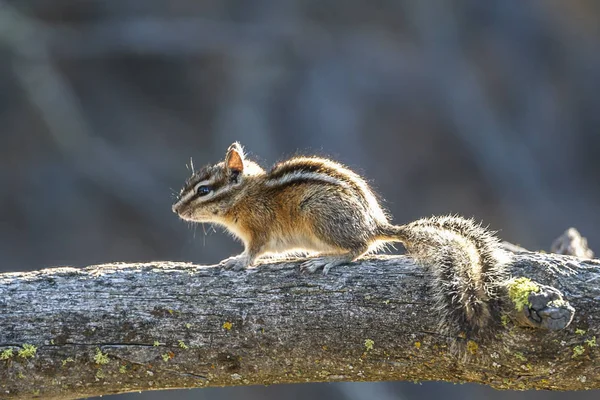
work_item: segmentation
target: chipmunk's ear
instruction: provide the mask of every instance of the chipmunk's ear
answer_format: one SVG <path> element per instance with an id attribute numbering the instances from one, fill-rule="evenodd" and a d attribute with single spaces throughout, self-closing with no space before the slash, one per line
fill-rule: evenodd
<path id="1" fill-rule="evenodd" d="M 244 167 L 244 154 L 242 146 L 238 142 L 234 142 L 228 149 L 225 159 L 225 165 L 229 172 L 235 175 L 243 173 Z"/>

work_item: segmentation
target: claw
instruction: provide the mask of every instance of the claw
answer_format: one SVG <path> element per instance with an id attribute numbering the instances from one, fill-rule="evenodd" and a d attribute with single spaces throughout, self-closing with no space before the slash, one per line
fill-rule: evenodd
<path id="1" fill-rule="evenodd" d="M 321 269 L 323 270 L 323 275 L 327 275 L 332 268 L 346 263 L 348 260 L 332 257 L 315 257 L 317 258 L 312 258 L 304 262 L 300 265 L 300 271 L 304 273 L 314 273 Z"/>
<path id="2" fill-rule="evenodd" d="M 231 257 L 221 261 L 219 264 L 219 266 L 225 269 L 235 271 L 241 271 L 247 268 L 248 264 L 247 256 L 242 255 Z"/>
<path id="3" fill-rule="evenodd" d="M 314 273 L 325 265 L 317 259 L 310 259 L 310 260 L 303 262 L 300 266 L 300 271 L 304 273 Z"/>

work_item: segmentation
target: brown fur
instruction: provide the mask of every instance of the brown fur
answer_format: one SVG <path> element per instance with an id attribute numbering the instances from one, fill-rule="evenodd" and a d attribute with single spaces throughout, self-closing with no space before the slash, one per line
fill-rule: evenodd
<path id="1" fill-rule="evenodd" d="M 240 145 L 234 144 L 229 148 L 224 162 L 205 167 L 192 175 L 181 192 L 180 199 L 173 208 L 182 218 L 198 222 L 211 222 L 223 225 L 244 242 L 248 256 L 248 267 L 264 253 L 284 253 L 288 251 L 312 251 L 329 255 L 344 255 L 344 259 L 350 261 L 367 252 L 374 245 L 377 226 L 387 223 L 387 218 L 366 182 L 356 174 L 343 166 L 330 160 L 313 157 L 296 158 L 276 165 L 267 173 L 250 161 L 246 160 Z M 201 198 L 190 196 L 200 182 L 209 180 L 215 191 L 214 197 L 205 201 Z M 239 182 L 230 183 L 231 165 L 242 172 Z M 245 166 L 251 166 L 252 173 L 245 174 Z"/>

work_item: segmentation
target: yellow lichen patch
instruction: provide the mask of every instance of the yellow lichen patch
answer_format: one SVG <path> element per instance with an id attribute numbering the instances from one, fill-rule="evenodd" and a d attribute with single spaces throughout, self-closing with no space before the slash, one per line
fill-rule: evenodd
<path id="1" fill-rule="evenodd" d="M 522 311 L 524 307 L 530 305 L 529 298 L 529 294 L 539 292 L 539 287 L 533 282 L 529 279 L 524 277 L 520 277 L 512 281 L 509 285 L 509 296 L 514 304 L 517 311 Z"/>
<path id="2" fill-rule="evenodd" d="M 23 344 L 23 348 L 18 351 L 18 356 L 22 358 L 33 358 L 35 355 L 37 351 L 37 347 L 33 345 L 29 344 Z"/>
<path id="3" fill-rule="evenodd" d="M 418 349 L 420 349 L 421 345 L 421 342 L 418 341 L 414 343 L 414 346 Z"/>
<path id="4" fill-rule="evenodd" d="M 188 349 L 189 347 L 185 344 L 183 340 L 178 340 L 178 346 L 183 349 Z"/>
<path id="5" fill-rule="evenodd" d="M 227 330 L 231 330 L 233 325 L 231 322 L 227 321 L 223 323 L 222 328 L 226 329 Z"/>
<path id="6" fill-rule="evenodd" d="M 366 350 L 368 351 L 372 350 L 374 345 L 374 341 L 371 339 L 366 339 L 364 343 Z"/>
<path id="7" fill-rule="evenodd" d="M 124 374 L 126 373 L 127 369 L 125 365 L 121 365 L 123 366 L 120 366 L 119 371 L 119 373 Z"/>
<path id="8" fill-rule="evenodd" d="M 153 342 L 153 346 L 156 347 L 160 346 L 160 342 L 157 340 L 156 340 Z"/>
<path id="9" fill-rule="evenodd" d="M 7 360 L 13 357 L 14 356 L 12 348 L 7 348 L 9 349 L 6 349 L 0 353 L 0 360 Z"/>
<path id="10" fill-rule="evenodd" d="M 165 353 L 161 355 L 161 356 L 164 362 L 165 360 L 165 362 L 169 361 L 170 358 L 169 353 Z"/>
<path id="11" fill-rule="evenodd" d="M 94 360 L 97 365 L 104 365 L 109 363 L 109 359 L 108 354 L 102 353 L 102 352 L 98 347 L 94 356 Z"/>
<path id="12" fill-rule="evenodd" d="M 579 328 L 578 327 L 575 331 L 576 334 L 581 335 L 585 335 L 586 332 L 587 331 Z"/>
<path id="13" fill-rule="evenodd" d="M 579 345 L 573 348 L 573 353 L 572 358 L 575 358 L 581 355 L 585 352 L 585 348 L 583 346 Z"/>
<path id="14" fill-rule="evenodd" d="M 590 339 L 586 340 L 585 342 L 588 346 L 589 347 L 596 347 L 597 345 L 596 341 L 596 337 L 595 336 Z"/>
<path id="15" fill-rule="evenodd" d="M 510 317 L 509 319 L 508 315 L 502 315 L 501 318 L 501 322 L 504 327 L 508 326 L 509 321 L 510 323 Z"/>
<path id="16" fill-rule="evenodd" d="M 467 349 L 470 353 L 474 355 L 477 353 L 478 349 L 478 344 L 475 342 L 471 340 L 470 339 L 467 343 Z"/>
<path id="17" fill-rule="evenodd" d="M 557 299 L 548 303 L 548 306 L 553 307 L 561 308 L 566 306 L 569 303 L 562 299 Z"/>

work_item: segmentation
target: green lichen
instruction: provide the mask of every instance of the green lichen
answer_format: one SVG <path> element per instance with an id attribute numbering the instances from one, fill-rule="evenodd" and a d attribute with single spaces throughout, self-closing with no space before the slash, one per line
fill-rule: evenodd
<path id="1" fill-rule="evenodd" d="M 189 348 L 184 342 L 183 340 L 178 340 L 178 346 L 183 349 L 185 350 Z"/>
<path id="2" fill-rule="evenodd" d="M 108 354 L 102 353 L 102 352 L 98 347 L 94 356 L 94 360 L 97 365 L 104 365 L 109 363 L 109 359 Z"/>
<path id="3" fill-rule="evenodd" d="M 124 374 L 125 374 L 127 370 L 126 366 L 122 365 L 121 367 L 120 365 L 119 372 L 119 373 Z"/>
<path id="4" fill-rule="evenodd" d="M 169 361 L 170 357 L 169 353 L 165 353 L 161 356 L 163 360 L 164 361 L 166 362 Z"/>
<path id="5" fill-rule="evenodd" d="M 9 348 L 1 352 L 0 355 L 0 360 L 8 360 L 14 356 L 12 348 Z"/>
<path id="6" fill-rule="evenodd" d="M 153 342 L 153 346 L 156 347 L 160 346 L 160 342 L 157 340 L 156 340 Z"/>
<path id="7" fill-rule="evenodd" d="M 17 375 L 17 378 L 20 379 L 25 379 L 25 376 L 20 370 Z"/>
<path id="8" fill-rule="evenodd" d="M 586 331 L 582 329 L 579 329 L 579 328 L 575 330 L 575 333 L 579 335 L 585 335 Z"/>
<path id="9" fill-rule="evenodd" d="M 98 370 L 95 375 L 96 379 L 98 380 L 103 379 L 105 378 L 105 374 L 102 369 L 98 369 Z"/>
<path id="10" fill-rule="evenodd" d="M 572 358 L 575 358 L 581 355 L 585 352 L 585 348 L 581 345 L 578 345 L 573 348 L 573 353 Z"/>
<path id="11" fill-rule="evenodd" d="M 18 351 L 18 356 L 22 358 L 32 358 L 36 355 L 37 349 L 37 347 L 33 345 L 29 344 L 23 344 L 23 348 Z"/>
<path id="12" fill-rule="evenodd" d="M 190 323 L 186 323 L 185 325 L 186 329 L 191 329 L 192 325 Z"/>
<path id="13" fill-rule="evenodd" d="M 506 314 L 501 316 L 501 322 L 504 327 L 507 327 L 510 321 L 510 318 Z"/>
<path id="14" fill-rule="evenodd" d="M 372 350 L 374 345 L 374 341 L 371 339 L 366 339 L 364 343 L 366 350 L 368 351 Z"/>
<path id="15" fill-rule="evenodd" d="M 590 339 L 584 341 L 588 346 L 589 347 L 597 347 L 596 338 L 595 336 Z"/>
<path id="16" fill-rule="evenodd" d="M 524 353 L 519 352 L 515 352 L 514 355 L 517 359 L 523 362 L 526 362 L 527 360 L 527 358 L 522 354 Z"/>
<path id="17" fill-rule="evenodd" d="M 70 357 L 64 360 L 62 360 L 62 365 L 63 367 L 67 365 L 66 364 L 70 362 L 74 362 L 74 359 Z"/>
<path id="18" fill-rule="evenodd" d="M 522 311 L 525 306 L 531 306 L 529 299 L 529 294 L 539 292 L 540 288 L 533 282 L 529 279 L 524 277 L 520 277 L 512 281 L 509 285 L 509 296 L 514 304 L 517 311 Z"/>

